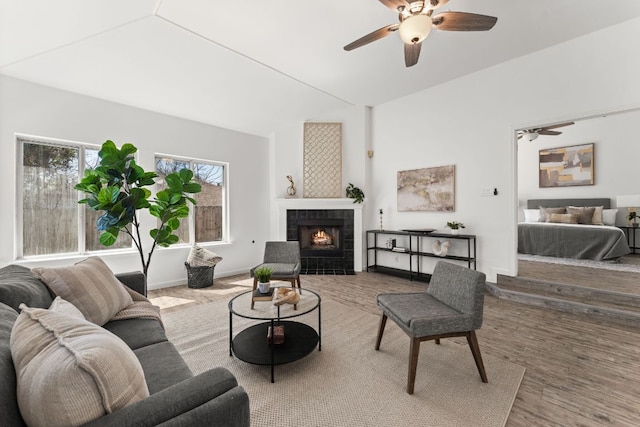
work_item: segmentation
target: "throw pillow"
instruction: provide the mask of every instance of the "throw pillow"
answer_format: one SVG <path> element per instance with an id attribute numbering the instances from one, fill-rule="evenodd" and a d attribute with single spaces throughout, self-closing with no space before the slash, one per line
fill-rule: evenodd
<path id="1" fill-rule="evenodd" d="M 72 304 L 62 298 L 58 296 L 54 300 L 50 306 L 48 310 L 52 311 L 65 314 L 79 319 L 86 320 L 81 311 Z"/>
<path id="2" fill-rule="evenodd" d="M 52 292 L 75 305 L 89 321 L 101 326 L 111 319 L 115 314 L 132 303 L 131 297 L 106 264 L 98 257 L 90 257 L 70 267 L 52 268 L 34 268 L 33 272 L 50 288 Z"/>
<path id="3" fill-rule="evenodd" d="M 30 308 L 22 304 L 20 313 L 12 329 L 10 340 L 11 353 L 16 372 L 18 405 L 23 418 L 29 427 L 46 426 L 77 426 L 96 419 L 143 399 L 149 395 L 141 365 L 131 349 L 119 338 L 108 331 L 86 320 L 60 312 L 37 308 Z"/>
<path id="4" fill-rule="evenodd" d="M 573 207 L 569 206 L 566 213 L 575 215 L 579 224 L 592 224 L 593 220 L 592 221 L 595 210 L 595 207 Z"/>
<path id="5" fill-rule="evenodd" d="M 547 222 L 554 223 L 559 223 L 576 224 L 578 223 L 577 218 L 574 214 L 560 214 L 552 213 L 548 215 L 548 217 Z"/>
<path id="6" fill-rule="evenodd" d="M 603 220 L 602 216 L 604 208 L 603 206 L 594 206 L 595 210 L 593 215 L 592 222 L 593 225 L 603 225 Z"/>
<path id="7" fill-rule="evenodd" d="M 618 209 L 604 209 L 603 212 L 603 224 L 606 225 L 615 226 L 617 213 L 618 213 Z"/>
<path id="8" fill-rule="evenodd" d="M 538 209 L 524 209 L 524 221 L 527 222 L 538 222 L 540 219 L 540 210 Z"/>
<path id="9" fill-rule="evenodd" d="M 549 222 L 547 216 L 548 218 L 548 214 L 556 213 L 557 214 L 562 214 L 566 213 L 566 209 L 565 207 L 561 207 L 549 208 L 539 207 L 540 211 L 540 217 L 539 221 L 542 222 Z"/>
<path id="10" fill-rule="evenodd" d="M 222 257 L 216 253 L 208 250 L 194 244 L 191 249 L 186 262 L 188 263 L 190 267 L 194 267 L 205 266 L 209 267 L 214 266 L 222 260 Z"/>

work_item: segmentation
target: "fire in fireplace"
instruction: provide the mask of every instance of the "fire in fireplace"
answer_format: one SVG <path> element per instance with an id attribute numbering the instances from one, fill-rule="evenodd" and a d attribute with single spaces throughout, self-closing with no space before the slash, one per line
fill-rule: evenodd
<path id="1" fill-rule="evenodd" d="M 344 220 L 339 220 L 326 219 L 322 220 L 314 220 L 300 221 L 304 224 L 298 224 L 298 239 L 300 243 L 301 253 L 302 256 L 342 256 L 343 252 L 343 234 Z"/>
<path id="2" fill-rule="evenodd" d="M 332 234 L 326 233 L 324 229 L 318 229 L 318 231 L 312 234 L 311 239 L 312 247 L 321 249 L 326 248 L 331 249 L 336 247 L 333 244 L 333 239 Z"/>

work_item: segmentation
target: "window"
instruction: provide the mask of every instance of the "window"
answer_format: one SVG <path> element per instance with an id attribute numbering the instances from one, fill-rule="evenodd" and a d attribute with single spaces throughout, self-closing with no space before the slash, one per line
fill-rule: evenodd
<path id="1" fill-rule="evenodd" d="M 95 225 L 100 212 L 92 211 L 85 206 L 77 203 L 82 196 L 75 188 L 85 169 L 97 166 L 99 146 L 50 140 L 42 138 L 18 137 L 19 152 L 22 158 L 18 172 L 18 205 L 21 209 L 17 226 L 19 232 L 18 257 L 76 253 L 85 253 L 90 251 L 107 250 L 99 241 L 99 234 Z M 132 243 L 128 235 L 121 234 L 116 244 L 108 249 L 131 247 Z"/>
<path id="2" fill-rule="evenodd" d="M 217 162 L 187 159 L 161 156 L 156 156 L 156 172 L 161 179 L 174 172 L 187 168 L 193 171 L 195 180 L 202 185 L 202 191 L 193 196 L 197 203 L 195 208 L 190 209 L 190 217 L 183 220 L 178 231 L 180 242 L 186 243 L 192 241 L 199 243 L 219 241 L 225 240 L 226 220 L 226 185 L 226 164 Z M 165 184 L 162 180 L 161 187 Z"/>

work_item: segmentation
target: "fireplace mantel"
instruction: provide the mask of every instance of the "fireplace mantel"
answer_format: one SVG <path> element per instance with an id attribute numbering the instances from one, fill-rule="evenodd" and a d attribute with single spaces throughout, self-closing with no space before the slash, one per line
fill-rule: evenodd
<path id="1" fill-rule="evenodd" d="M 282 240 L 286 240 L 287 234 L 287 210 L 322 209 L 332 209 L 353 210 L 354 216 L 354 271 L 358 272 L 362 272 L 363 240 L 362 213 L 363 204 L 354 203 L 354 199 L 346 198 L 317 199 L 305 198 L 283 198 L 275 200 L 275 205 L 277 209 L 277 239 Z"/>

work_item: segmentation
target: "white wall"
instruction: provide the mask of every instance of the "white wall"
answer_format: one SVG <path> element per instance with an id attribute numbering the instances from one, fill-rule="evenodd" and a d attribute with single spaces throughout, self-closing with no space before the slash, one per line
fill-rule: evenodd
<path id="1" fill-rule="evenodd" d="M 14 262 L 14 239 L 13 234 L 16 175 L 16 152 L 15 133 L 19 133 L 74 141 L 99 144 L 110 138 L 119 145 L 129 141 L 138 147 L 139 165 L 148 170 L 154 170 L 154 153 L 170 154 L 229 163 L 230 219 L 230 243 L 208 246 L 224 258 L 216 268 L 215 277 L 245 272 L 261 260 L 264 244 L 269 234 L 269 168 L 267 162 L 269 151 L 267 139 L 214 127 L 34 84 L 28 82 L 0 76 L 0 144 L 3 153 L 0 162 L 0 194 L 6 207 L 0 211 L 3 236 L 0 245 L 0 266 Z M 150 288 L 186 283 L 184 263 L 189 251 L 189 246 L 175 247 L 156 250 L 152 258 L 148 280 Z M 141 270 L 137 251 L 124 254 L 105 255 L 104 259 L 115 272 Z M 85 257 L 72 258 L 24 263 L 27 265 L 67 265 Z M 147 231 L 154 226 L 154 218 L 145 215 L 142 219 Z"/>
<path id="2" fill-rule="evenodd" d="M 410 96 L 373 108 L 372 144 L 374 149 L 372 185 L 375 190 L 366 207 L 369 211 L 381 207 L 385 209 L 385 228 L 428 227 L 443 229 L 447 221 L 456 220 L 467 224 L 467 232 L 478 234 L 479 270 L 486 272 L 490 281 L 495 281 L 498 273 L 516 275 L 517 168 L 514 130 L 533 123 L 547 123 L 640 105 L 640 28 L 640 20 L 636 19 L 493 67 Z M 456 164 L 456 213 L 398 212 L 396 208 L 396 176 L 398 170 Z M 628 155 L 638 159 L 640 147 L 633 139 L 628 139 Z M 493 197 L 480 197 L 480 190 L 485 187 L 497 187 L 500 195 Z"/>
<path id="3" fill-rule="evenodd" d="M 640 121 L 640 111 L 636 111 L 614 114 L 576 121 L 574 125 L 558 129 L 563 134 L 556 136 L 542 136 L 531 142 L 522 139 L 518 143 L 518 196 L 521 209 L 525 207 L 527 199 L 538 198 L 611 198 L 612 207 L 616 207 L 616 195 L 640 194 L 638 181 L 630 178 L 638 169 L 640 162 L 638 144 L 633 140 Z M 538 178 L 539 162 L 539 150 L 543 149 L 583 144 L 594 143 L 594 185 L 573 187 L 539 188 Z M 625 224 L 626 209 L 620 209 L 616 224 Z"/>

